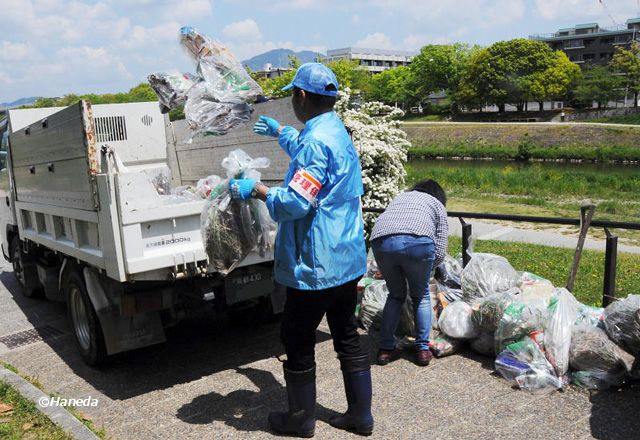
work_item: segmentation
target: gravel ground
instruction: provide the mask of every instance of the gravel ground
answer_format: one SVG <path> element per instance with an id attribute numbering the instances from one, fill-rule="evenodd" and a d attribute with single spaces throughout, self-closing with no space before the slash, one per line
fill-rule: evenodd
<path id="1" fill-rule="evenodd" d="M 9 267 L 5 263 L 0 278 L 0 337 L 48 325 L 63 333 L 11 349 L 0 343 L 0 359 L 15 366 L 20 372 L 37 378 L 47 390 L 69 398 L 97 397 L 99 406 L 81 409 L 98 426 L 104 426 L 109 438 L 121 439 L 186 438 L 272 438 L 265 421 L 269 410 L 282 407 L 286 398 L 281 367 L 275 356 L 282 354 L 277 323 L 214 322 L 206 318 L 188 320 L 170 331 L 165 344 L 118 356 L 101 370 L 85 366 L 76 352 L 63 305 L 21 297 Z M 492 359 L 466 353 L 437 360 L 425 368 L 414 366 L 409 355 L 385 367 L 373 366 L 375 438 L 507 439 L 640 439 L 640 387 L 591 394 L 574 388 L 549 394 L 533 394 L 511 389 L 507 383 L 493 374 Z M 339 365 L 332 348 L 327 326 L 324 322 L 318 330 L 317 358 L 318 368 L 318 421 L 316 438 L 343 438 L 352 436 L 335 430 L 326 423 L 327 418 L 346 408 Z M 374 346 L 368 335 L 363 335 L 365 342 Z"/>

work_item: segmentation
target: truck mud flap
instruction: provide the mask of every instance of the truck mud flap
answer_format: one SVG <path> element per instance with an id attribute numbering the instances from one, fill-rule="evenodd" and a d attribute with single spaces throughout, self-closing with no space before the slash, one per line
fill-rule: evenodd
<path id="1" fill-rule="evenodd" d="M 99 274 L 94 270 L 85 267 L 83 272 L 88 293 L 94 307 L 102 328 L 107 354 L 110 355 L 151 345 L 165 342 L 166 340 L 162 323 L 159 312 L 153 312 L 136 315 L 132 317 L 124 317 L 120 315 L 119 306 L 110 299 L 106 292 L 112 286 L 113 282 Z"/>

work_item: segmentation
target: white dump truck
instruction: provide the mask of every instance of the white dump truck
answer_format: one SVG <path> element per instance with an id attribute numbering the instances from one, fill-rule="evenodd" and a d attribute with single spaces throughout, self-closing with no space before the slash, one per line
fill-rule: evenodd
<path id="1" fill-rule="evenodd" d="M 251 255 L 225 278 L 210 268 L 201 238 L 200 219 L 205 200 L 187 200 L 160 194 L 152 181 L 159 173 L 173 176 L 174 184 L 182 184 L 181 169 L 193 168 L 194 164 L 186 164 L 186 158 L 196 157 L 201 168 L 206 149 L 176 140 L 174 130 L 166 115 L 161 114 L 156 103 L 90 105 L 86 100 L 65 108 L 9 110 L 8 135 L 3 137 L 7 166 L 2 172 L 2 252 L 11 264 L 25 296 L 41 295 L 53 301 L 66 301 L 70 320 L 81 354 L 87 363 L 96 365 L 109 355 L 165 341 L 164 329 L 190 313 L 207 307 L 225 311 L 250 306 L 265 307 L 274 312 L 281 311 L 283 290 L 274 284 L 272 276 L 272 255 Z"/>

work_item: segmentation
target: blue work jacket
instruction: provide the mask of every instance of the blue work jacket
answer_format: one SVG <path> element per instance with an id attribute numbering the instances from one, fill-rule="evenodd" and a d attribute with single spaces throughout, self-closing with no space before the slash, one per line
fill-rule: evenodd
<path id="1" fill-rule="evenodd" d="M 302 290 L 321 290 L 341 285 L 362 276 L 366 271 L 366 253 L 361 203 L 363 188 L 359 158 L 349 135 L 339 117 L 333 111 L 322 114 L 307 121 L 301 133 L 289 125 L 283 128 L 279 137 L 279 144 L 292 159 L 282 187 L 269 188 L 266 201 L 270 215 L 279 224 L 275 246 L 275 278 L 280 284 Z"/>

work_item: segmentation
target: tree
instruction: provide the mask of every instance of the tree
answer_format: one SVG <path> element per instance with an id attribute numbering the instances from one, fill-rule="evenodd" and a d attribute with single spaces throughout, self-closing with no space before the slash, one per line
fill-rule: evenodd
<path id="1" fill-rule="evenodd" d="M 420 101 L 432 93 L 445 90 L 450 97 L 457 96 L 462 74 L 466 71 L 468 62 L 472 54 L 476 52 L 478 48 L 458 43 L 453 45 L 428 45 L 423 47 L 418 55 L 414 57 L 410 66 L 411 78 L 408 87 L 414 97 Z M 455 112 L 455 99 L 453 99 L 453 109 Z"/>
<path id="2" fill-rule="evenodd" d="M 400 103 L 404 107 L 411 98 L 413 94 L 410 90 L 411 74 L 409 67 L 405 66 L 399 66 L 371 76 L 370 81 L 370 86 L 366 96 L 368 100 L 380 101 L 389 104 L 395 104 Z"/>
<path id="3" fill-rule="evenodd" d="M 527 101 L 534 101 L 538 102 L 540 111 L 542 111 L 544 101 L 564 98 L 568 93 L 576 82 L 582 77 L 582 73 L 580 69 L 575 63 L 571 62 L 564 52 L 556 51 L 555 56 L 551 63 L 545 70 L 537 71 L 522 79 L 522 88 L 524 96 Z"/>
<path id="4" fill-rule="evenodd" d="M 624 74 L 624 87 L 634 95 L 634 107 L 638 107 L 638 100 L 640 92 L 640 43 L 633 41 L 629 50 L 622 47 L 618 47 L 609 65 L 617 72 Z"/>
<path id="5" fill-rule="evenodd" d="M 513 39 L 515 40 L 497 42 L 485 49 L 479 50 L 472 54 L 461 80 L 460 88 L 465 92 L 458 96 L 469 100 L 469 104 L 474 106 L 479 102 L 496 104 L 503 113 L 506 104 L 515 104 L 520 111 L 524 108 L 532 75 L 538 75 L 548 69 L 558 60 L 557 55 L 543 42 L 525 39 Z"/>
<path id="6" fill-rule="evenodd" d="M 595 66 L 585 71 L 582 79 L 578 84 L 574 92 L 575 98 L 579 104 L 587 107 L 591 106 L 593 102 L 597 102 L 598 108 L 606 107 L 609 102 L 617 99 L 621 96 L 621 92 L 620 88 L 624 85 L 624 79 L 619 76 L 613 74 L 612 70 L 605 66 Z"/>
<path id="7" fill-rule="evenodd" d="M 359 92 L 366 95 L 370 86 L 371 74 L 356 61 L 352 60 L 341 59 L 339 60 L 327 63 L 327 66 L 335 73 L 341 88 L 350 88 L 354 92 Z"/>

